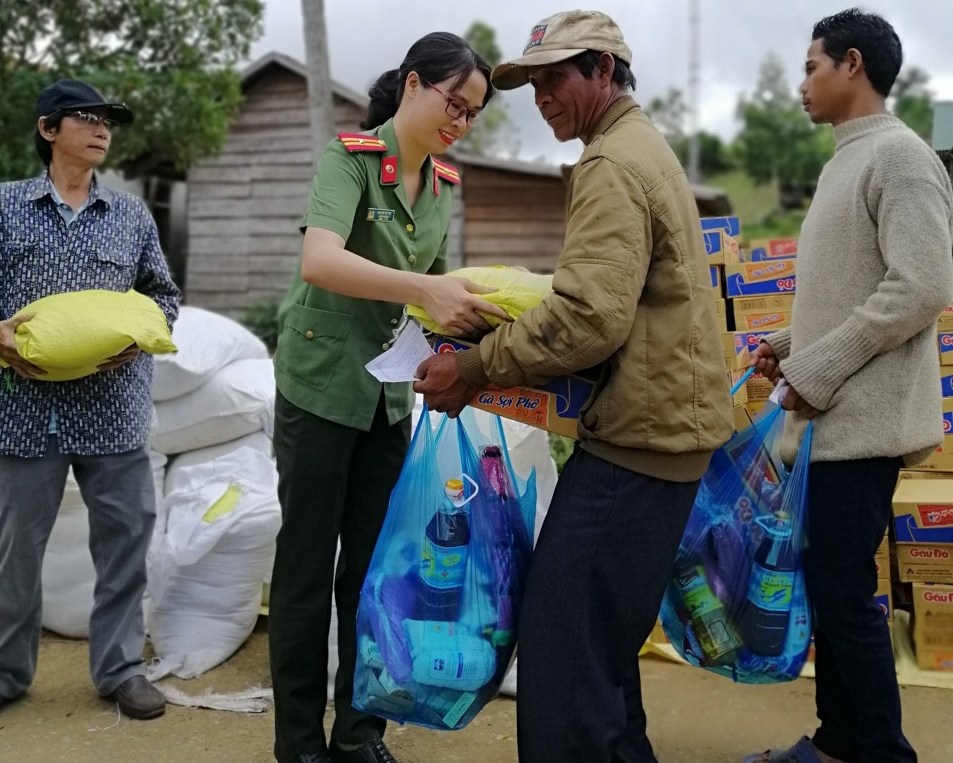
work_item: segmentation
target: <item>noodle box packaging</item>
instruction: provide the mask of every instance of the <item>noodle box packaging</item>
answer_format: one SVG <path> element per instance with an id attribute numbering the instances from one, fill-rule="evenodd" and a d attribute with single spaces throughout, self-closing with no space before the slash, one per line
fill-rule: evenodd
<path id="1" fill-rule="evenodd" d="M 740 262 L 740 251 L 738 243 L 735 239 L 723 230 L 702 231 L 709 265 L 732 263 Z"/>
<path id="2" fill-rule="evenodd" d="M 737 237 L 741 234 L 740 218 L 736 216 L 717 216 L 713 217 L 704 217 L 700 218 L 701 228 L 704 233 L 709 231 L 720 230 L 733 237 Z"/>
<path id="3" fill-rule="evenodd" d="M 796 259 L 787 258 L 766 262 L 744 263 L 725 266 L 725 292 L 727 297 L 731 298 L 762 295 L 785 294 L 793 294 L 796 290 Z"/>
<path id="4" fill-rule="evenodd" d="M 897 543 L 897 556 L 898 576 L 901 583 L 917 583 L 928 582 L 953 585 L 953 544 Z"/>
<path id="5" fill-rule="evenodd" d="M 582 408 L 592 392 L 599 375 L 598 369 L 590 369 L 579 374 L 557 377 L 541 387 L 515 387 L 504 389 L 492 386 L 479 391 L 469 404 L 474 407 L 557 434 L 576 439 L 578 419 Z M 438 353 L 454 352 L 476 346 L 476 343 L 435 334 L 432 338 L 433 349 Z"/>
<path id="6" fill-rule="evenodd" d="M 921 543 L 934 544 L 953 543 L 953 479 L 933 479 L 927 480 L 905 479 L 899 480 L 893 498 L 893 509 L 895 538 L 898 543 Z"/>
<path id="7" fill-rule="evenodd" d="M 913 637 L 918 667 L 929 670 L 953 671 L 953 586 L 936 584 L 914 583 L 912 587 L 913 615 Z"/>
<path id="8" fill-rule="evenodd" d="M 754 262 L 760 262 L 786 258 L 796 257 L 798 250 L 798 239 L 794 238 L 781 238 L 783 239 L 755 240 L 750 241 L 747 261 Z"/>

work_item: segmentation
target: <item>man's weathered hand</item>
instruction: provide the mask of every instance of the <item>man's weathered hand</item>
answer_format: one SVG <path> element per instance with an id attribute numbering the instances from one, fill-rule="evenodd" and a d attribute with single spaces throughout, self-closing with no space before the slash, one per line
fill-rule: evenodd
<path id="1" fill-rule="evenodd" d="M 751 360 L 749 365 L 753 367 L 766 378 L 773 382 L 777 382 L 781 375 L 778 359 L 772 347 L 766 342 L 762 341 L 751 355 Z"/>
<path id="2" fill-rule="evenodd" d="M 469 385 L 459 374 L 453 354 L 435 354 L 420 364 L 416 372 L 418 380 L 414 382 L 414 390 L 424 395 L 424 399 L 431 410 L 446 413 L 452 418 L 456 418 L 478 391 Z"/>
<path id="3" fill-rule="evenodd" d="M 19 376 L 30 379 L 38 379 L 47 374 L 45 370 L 22 358 L 19 354 L 15 340 L 16 329 L 19 325 L 32 319 L 33 315 L 20 315 L 0 322 L 0 356 Z"/>
<path id="4" fill-rule="evenodd" d="M 781 402 L 781 407 L 786 410 L 799 412 L 809 419 L 813 419 L 821 412 L 809 404 L 800 396 L 794 388 L 788 385 Z"/>

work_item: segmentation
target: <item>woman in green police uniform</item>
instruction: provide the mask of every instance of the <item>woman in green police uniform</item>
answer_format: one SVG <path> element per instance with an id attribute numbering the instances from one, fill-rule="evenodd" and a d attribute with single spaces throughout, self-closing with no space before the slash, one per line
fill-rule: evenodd
<path id="1" fill-rule="evenodd" d="M 382 741 L 385 720 L 356 711 L 351 705 L 356 649 L 355 622 L 359 593 L 409 441 L 413 394 L 410 383 L 381 384 L 364 369 L 365 364 L 388 347 L 405 303 L 423 306 L 437 322 L 461 334 L 485 332 L 489 328 L 477 311 L 506 317 L 504 312 L 479 296 L 486 289 L 444 274 L 453 191 L 460 178 L 453 167 L 435 158 L 468 132 L 472 121 L 492 96 L 489 65 L 460 38 L 449 33 L 433 33 L 414 43 L 400 68 L 385 73 L 372 88 L 365 134 L 340 134 L 322 153 L 302 227 L 304 234 L 302 266 L 279 313 L 280 331 L 275 360 L 277 389 L 274 443 L 279 473 L 279 494 L 283 517 L 270 591 L 269 641 L 276 714 L 275 757 L 280 762 L 371 763 L 394 760 Z M 328 640 L 332 587 L 338 611 L 338 669 L 335 681 L 335 718 L 328 746 L 323 725 L 327 696 Z M 335 573 L 337 540 L 342 548 Z"/>

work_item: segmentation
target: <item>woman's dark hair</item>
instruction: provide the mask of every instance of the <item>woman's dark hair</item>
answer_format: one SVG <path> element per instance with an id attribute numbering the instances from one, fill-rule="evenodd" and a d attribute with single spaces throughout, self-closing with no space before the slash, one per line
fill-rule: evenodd
<path id="1" fill-rule="evenodd" d="M 487 90 L 482 105 L 485 106 L 495 92 L 490 83 L 491 66 L 464 40 L 455 34 L 444 32 L 434 32 L 423 37 L 412 45 L 399 69 L 390 70 L 381 75 L 368 91 L 370 102 L 366 119 L 360 126 L 364 129 L 371 129 L 380 125 L 395 115 L 403 94 L 405 81 L 410 72 L 415 71 L 424 83 L 433 84 L 455 77 L 451 90 L 461 86 L 476 70 L 483 74 L 487 83 Z"/>
<path id="2" fill-rule="evenodd" d="M 587 50 L 569 59 L 586 79 L 592 79 L 595 72 L 598 68 L 601 52 L 593 50 Z M 636 80 L 628 64 L 613 54 L 615 65 L 611 80 L 624 90 L 634 90 L 636 86 Z"/>
<path id="3" fill-rule="evenodd" d="M 813 27 L 812 40 L 822 39 L 823 51 L 837 63 L 843 62 L 849 49 L 854 48 L 860 52 L 863 59 L 864 69 L 868 79 L 875 90 L 884 97 L 888 96 L 900 70 L 903 56 L 901 42 L 893 27 L 879 15 L 862 12 L 855 7 L 822 19 Z"/>
<path id="4" fill-rule="evenodd" d="M 38 126 L 35 130 L 34 140 L 36 152 L 48 168 L 52 160 L 52 145 L 41 135 Z M 44 125 L 47 130 L 53 130 L 58 129 L 64 115 L 63 113 L 57 111 L 50 115 L 44 117 Z"/>

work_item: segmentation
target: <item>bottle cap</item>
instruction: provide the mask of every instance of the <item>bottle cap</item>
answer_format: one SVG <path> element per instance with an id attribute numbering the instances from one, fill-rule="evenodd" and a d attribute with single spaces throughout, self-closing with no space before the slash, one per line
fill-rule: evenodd
<path id="1" fill-rule="evenodd" d="M 464 497 L 464 489 L 463 480 L 456 478 L 453 478 L 446 480 L 444 488 L 446 495 L 455 503 L 462 502 Z"/>

